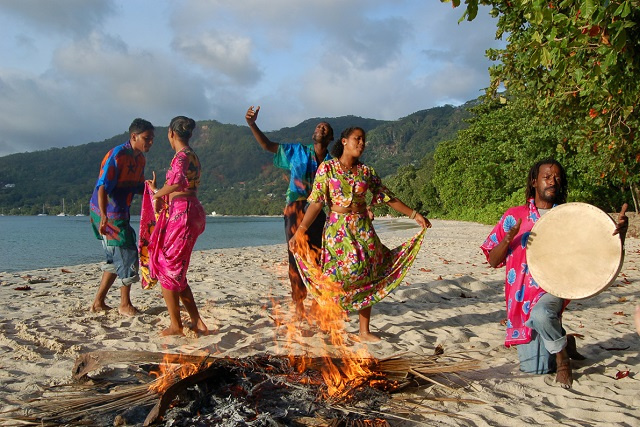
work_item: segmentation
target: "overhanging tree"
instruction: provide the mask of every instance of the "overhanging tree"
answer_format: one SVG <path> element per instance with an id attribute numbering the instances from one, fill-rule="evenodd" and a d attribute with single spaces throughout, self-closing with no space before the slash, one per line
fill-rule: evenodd
<path id="1" fill-rule="evenodd" d="M 503 85 L 511 96 L 519 99 L 544 122 L 560 126 L 568 132 L 555 149 L 560 153 L 570 154 L 573 167 L 585 174 L 585 178 L 604 184 L 637 187 L 640 180 L 640 146 L 637 136 L 640 119 L 640 0 L 615 0 L 598 2 L 594 0 L 463 0 L 466 7 L 461 19 L 473 20 L 477 15 L 479 5 L 489 6 L 491 15 L 497 18 L 497 39 L 505 38 L 507 43 L 503 49 L 492 49 L 487 52 L 488 57 L 497 62 L 490 69 L 491 84 L 487 92 L 490 97 L 496 97 Z M 460 6 L 462 0 L 440 0 L 452 3 L 454 7 Z"/>

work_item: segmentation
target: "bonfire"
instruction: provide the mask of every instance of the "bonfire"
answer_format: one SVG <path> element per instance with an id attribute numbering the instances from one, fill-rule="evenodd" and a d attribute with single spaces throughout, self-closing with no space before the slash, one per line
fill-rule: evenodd
<path id="1" fill-rule="evenodd" d="M 437 415 L 456 416 L 443 410 L 442 402 L 483 403 L 478 400 L 462 398 L 470 389 L 459 373 L 479 369 L 479 362 L 464 354 L 445 354 L 443 347 L 437 347 L 430 356 L 404 354 L 377 360 L 368 351 L 366 345 L 354 345 L 345 330 L 346 315 L 333 298 L 340 290 L 336 284 L 327 281 L 324 285 L 324 298 L 318 298 L 311 315 L 304 319 L 284 315 L 274 307 L 273 317 L 277 340 L 284 342 L 278 354 L 264 354 L 239 358 L 132 351 L 85 353 L 77 359 L 73 372 L 75 383 L 49 390 L 40 398 L 29 403 L 25 415 L 0 414 L 0 420 L 22 425 L 141 425 L 290 426 L 386 426 L 394 422 L 401 423 Z M 117 381 L 92 374 L 110 365 L 118 365 L 127 364 L 127 381 Z M 316 354 L 306 354 L 298 352 L 311 327 L 324 345 Z M 419 400 L 415 389 L 421 390 Z"/>

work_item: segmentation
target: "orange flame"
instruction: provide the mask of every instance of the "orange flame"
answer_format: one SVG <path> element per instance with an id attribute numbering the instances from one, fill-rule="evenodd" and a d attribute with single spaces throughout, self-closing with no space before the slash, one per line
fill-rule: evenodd
<path id="1" fill-rule="evenodd" d="M 341 284 L 333 281 L 323 273 L 315 260 L 319 259 L 317 251 L 310 246 L 306 234 L 298 233 L 296 239 L 296 254 L 304 259 L 309 267 L 309 275 L 315 276 L 320 285 L 314 292 L 316 306 L 307 317 L 307 321 L 316 323 L 320 330 L 328 334 L 329 340 L 324 342 L 323 355 L 324 362 L 321 371 L 322 376 L 327 387 L 326 395 L 333 397 L 339 397 L 353 388 L 353 385 L 363 383 L 369 380 L 375 373 L 370 369 L 372 358 L 366 347 L 355 349 L 349 346 L 346 339 L 346 328 L 347 314 L 338 303 L 338 298 L 343 291 Z M 298 372 L 303 372 L 307 365 L 305 360 L 298 357 L 294 359 Z M 295 324 L 287 332 L 289 346 L 295 342 L 296 329 Z M 335 358 L 341 362 L 339 367 L 334 362 Z"/>
<path id="2" fill-rule="evenodd" d="M 195 363 L 192 357 L 188 359 L 183 354 L 165 354 L 163 358 L 163 362 L 158 365 L 159 371 L 151 371 L 150 373 L 157 377 L 149 386 L 149 390 L 159 394 L 161 394 L 178 381 L 194 374 L 200 371 L 204 366 L 207 358 L 203 356 L 199 363 Z"/>

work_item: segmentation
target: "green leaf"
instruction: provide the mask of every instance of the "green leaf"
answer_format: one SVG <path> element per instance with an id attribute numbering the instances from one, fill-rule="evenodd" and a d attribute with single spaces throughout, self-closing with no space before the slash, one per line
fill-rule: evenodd
<path id="1" fill-rule="evenodd" d="M 584 9 L 583 14 L 586 17 L 591 17 L 594 13 L 596 9 L 593 0 L 585 0 L 584 5 L 585 5 Z"/>
<path id="2" fill-rule="evenodd" d="M 542 37 L 538 31 L 535 31 L 532 36 L 532 39 L 537 42 L 540 43 L 542 42 Z"/>
<path id="3" fill-rule="evenodd" d="M 477 15 L 478 10 L 478 6 L 477 2 L 470 2 L 467 7 L 467 19 L 468 21 L 472 21 Z"/>
<path id="4" fill-rule="evenodd" d="M 541 63 L 546 67 L 550 67 L 552 64 L 551 56 L 549 51 L 547 48 L 543 47 L 541 50 Z"/>
<path id="5" fill-rule="evenodd" d="M 616 9 L 613 14 L 615 16 L 620 16 L 623 12 L 625 5 L 625 3 L 621 3 Z"/>
<path id="6" fill-rule="evenodd" d="M 616 51 L 612 51 L 606 56 L 604 65 L 607 67 L 610 67 L 616 64 L 617 62 L 617 53 Z"/>
<path id="7" fill-rule="evenodd" d="M 629 1 L 627 1 L 623 3 L 623 10 L 621 14 L 619 15 L 623 18 L 626 18 L 631 12 L 632 11 L 632 7 Z"/>
<path id="8" fill-rule="evenodd" d="M 618 31 L 614 36 L 612 41 L 612 45 L 616 51 L 621 51 L 625 46 L 627 42 L 627 33 L 624 27 L 623 27 L 618 30 Z"/>
<path id="9" fill-rule="evenodd" d="M 540 64 L 541 53 L 541 49 L 536 49 L 533 53 L 530 58 L 529 65 L 530 68 L 537 68 Z"/>

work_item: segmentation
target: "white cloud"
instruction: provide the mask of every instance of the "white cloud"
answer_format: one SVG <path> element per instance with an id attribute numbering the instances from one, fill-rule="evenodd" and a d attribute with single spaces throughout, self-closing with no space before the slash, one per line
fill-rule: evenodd
<path id="1" fill-rule="evenodd" d="M 462 11 L 436 1 L 412 0 L 280 0 L 206 1 L 135 0 L 67 0 L 49 1 L 25 0 L 0 0 L 0 22 L 6 34 L 0 45 L 9 61 L 0 66 L 0 154 L 102 140 L 124 131 L 133 117 L 143 117 L 158 125 L 166 125 L 171 118 L 182 113 L 197 120 L 212 119 L 225 123 L 244 124 L 244 113 L 250 104 L 261 104 L 260 126 L 267 131 L 294 125 L 307 118 L 350 114 L 381 119 L 395 119 L 419 110 L 447 103 L 461 103 L 477 97 L 488 83 L 486 49 L 494 44 L 494 23 L 482 12 L 474 22 L 457 24 Z"/>
<path id="2" fill-rule="evenodd" d="M 240 37 L 212 31 L 196 37 L 179 36 L 173 44 L 177 51 L 182 53 L 194 63 L 199 64 L 207 69 L 220 72 L 239 84 L 251 84 L 260 79 L 261 73 L 258 67 L 251 58 L 252 42 L 248 37 Z"/>
<path id="3" fill-rule="evenodd" d="M 115 12 L 113 2 L 108 0 L 57 0 L 53 1 L 31 0 L 0 0 L 0 13 L 10 14 L 28 23 L 33 31 L 45 34 L 51 31 L 77 35 L 87 34 L 103 24 L 103 20 Z"/>

